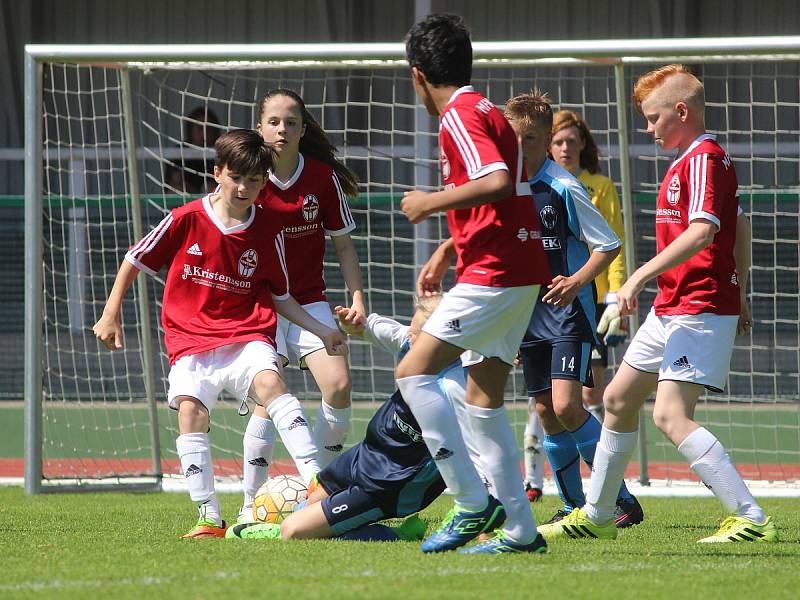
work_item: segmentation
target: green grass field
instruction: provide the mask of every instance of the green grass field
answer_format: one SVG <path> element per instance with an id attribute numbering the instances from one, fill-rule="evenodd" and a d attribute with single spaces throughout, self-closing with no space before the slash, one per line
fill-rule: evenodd
<path id="1" fill-rule="evenodd" d="M 193 510 L 185 494 L 126 494 L 116 493 L 25 496 L 20 488 L 0 488 L 0 521 L 3 568 L 0 574 L 0 598 L 44 596 L 54 598 L 262 598 L 590 598 L 598 597 L 661 598 L 796 598 L 800 557 L 800 517 L 795 499 L 763 499 L 763 506 L 777 521 L 782 541 L 774 544 L 697 545 L 696 540 L 712 532 L 723 512 L 714 499 L 642 499 L 647 518 L 642 525 L 622 532 L 616 541 L 567 541 L 551 544 L 549 555 L 469 557 L 452 554 L 423 556 L 417 544 L 338 542 L 334 541 L 278 542 L 207 539 L 188 541 L 178 537 L 193 525 Z M 432 526 L 450 506 L 450 499 L 441 499 L 421 515 Z M 539 521 L 548 518 L 557 507 L 556 499 L 550 496 L 534 509 Z M 222 495 L 223 509 L 226 515 L 234 515 L 240 501 L 239 495 Z"/>

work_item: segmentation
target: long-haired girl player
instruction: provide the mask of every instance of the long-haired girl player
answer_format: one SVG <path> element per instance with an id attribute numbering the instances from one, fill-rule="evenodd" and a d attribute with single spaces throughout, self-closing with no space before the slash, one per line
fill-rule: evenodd
<path id="1" fill-rule="evenodd" d="M 326 299 L 323 266 L 326 234 L 330 236 L 337 255 L 344 281 L 352 297 L 350 316 L 366 316 L 359 260 L 350 233 L 356 228 L 346 197 L 358 195 L 358 181 L 354 173 L 336 159 L 336 149 L 297 93 L 286 88 L 268 91 L 260 102 L 257 128 L 266 142 L 275 148 L 277 159 L 259 199 L 264 209 L 279 214 L 283 222 L 290 293 L 311 315 L 332 327 L 337 325 Z M 319 451 L 318 460 L 320 467 L 326 466 L 341 452 L 350 426 L 350 404 L 351 380 L 347 358 L 328 356 L 321 341 L 313 334 L 281 318 L 278 324 L 277 340 L 278 352 L 287 363 L 293 362 L 310 371 L 320 389 L 322 400 L 313 433 Z M 257 406 L 247 426 L 244 438 L 244 502 L 240 518 L 249 519 L 254 494 L 265 481 L 275 442 L 275 427 L 262 409 Z"/>

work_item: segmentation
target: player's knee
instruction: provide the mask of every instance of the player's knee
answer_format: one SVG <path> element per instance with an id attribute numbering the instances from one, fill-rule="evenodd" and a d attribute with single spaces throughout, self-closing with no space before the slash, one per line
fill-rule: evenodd
<path id="1" fill-rule="evenodd" d="M 352 389 L 352 381 L 348 370 L 342 373 L 338 373 L 332 376 L 328 381 L 326 393 L 324 395 L 326 402 L 335 408 L 345 408 L 350 405 L 350 400 Z"/>
<path id="2" fill-rule="evenodd" d="M 603 404 L 606 412 L 617 417 L 623 417 L 628 415 L 631 411 L 624 395 L 616 393 L 613 388 L 606 388 L 606 389 L 603 395 Z"/>
<path id="3" fill-rule="evenodd" d="M 664 435 L 668 439 L 677 445 L 676 440 L 683 439 L 682 433 L 687 429 L 688 419 L 659 409 L 658 404 L 655 405 L 652 417 L 655 425 Z"/>
<path id="4" fill-rule="evenodd" d="M 262 406 L 266 406 L 279 396 L 288 392 L 284 382 L 280 375 L 274 371 L 270 370 L 263 370 L 256 375 L 252 384 L 252 389 L 258 401 Z"/>

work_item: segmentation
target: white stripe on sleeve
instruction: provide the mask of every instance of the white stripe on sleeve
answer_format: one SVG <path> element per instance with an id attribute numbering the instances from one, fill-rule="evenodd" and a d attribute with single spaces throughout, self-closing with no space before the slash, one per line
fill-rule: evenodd
<path id="1" fill-rule="evenodd" d="M 455 108 L 450 111 L 451 115 L 456 128 L 460 131 L 463 138 L 471 154 L 474 158 L 476 166 L 475 170 L 479 170 L 481 168 L 482 164 L 480 155 L 467 129 L 464 124 Z"/>
<path id="2" fill-rule="evenodd" d="M 141 261 L 141 258 L 152 250 L 157 244 L 169 228 L 174 220 L 171 211 L 157 226 L 129 250 L 128 254 L 137 261 Z"/>
<path id="3" fill-rule="evenodd" d="M 283 232 L 280 232 L 275 239 L 275 245 L 279 260 L 279 263 L 284 275 L 285 281 L 285 296 L 289 296 L 289 286 L 288 271 L 285 258 L 285 245 Z M 278 297 L 282 299 L 283 295 Z"/>
<path id="4" fill-rule="evenodd" d="M 355 222 L 349 207 L 346 195 L 344 193 L 338 178 L 334 171 L 332 175 L 333 182 L 336 189 L 339 200 L 339 211 L 345 229 L 354 228 L 355 226 Z"/>
<path id="5" fill-rule="evenodd" d="M 452 118 L 449 111 L 442 119 L 442 123 L 443 125 L 450 135 L 458 149 L 462 159 L 467 169 L 468 175 L 469 175 L 478 170 L 478 166 L 470 152 L 466 143 L 462 138 L 459 132 L 452 123 Z"/>

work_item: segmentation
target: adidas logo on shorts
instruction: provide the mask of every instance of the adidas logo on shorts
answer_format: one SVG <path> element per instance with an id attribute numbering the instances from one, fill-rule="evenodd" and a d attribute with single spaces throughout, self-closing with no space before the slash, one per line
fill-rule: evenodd
<path id="1" fill-rule="evenodd" d="M 461 333 L 460 319 L 454 319 L 450 321 L 449 321 L 444 324 L 445 327 L 455 332 Z"/>
<path id="2" fill-rule="evenodd" d="M 257 457 L 255 458 L 250 460 L 247 462 L 251 465 L 261 467 L 267 467 L 269 466 L 269 462 L 263 457 Z"/>
<path id="3" fill-rule="evenodd" d="M 192 255 L 201 256 L 203 255 L 198 243 L 194 243 L 191 247 L 187 249 L 187 253 Z"/>
<path id="4" fill-rule="evenodd" d="M 442 460 L 449 458 L 455 453 L 444 447 L 441 447 L 433 458 L 435 461 Z"/>
<path id="5" fill-rule="evenodd" d="M 684 355 L 679 358 L 672 363 L 674 367 L 675 366 L 682 368 L 691 368 L 691 364 L 689 363 L 688 358 Z"/>
<path id="6" fill-rule="evenodd" d="M 291 423 L 288 427 L 289 431 L 302 426 L 308 427 L 306 420 L 302 417 L 298 415 Z"/>
<path id="7" fill-rule="evenodd" d="M 185 473 L 185 477 L 187 477 L 201 473 L 202 473 L 202 469 L 196 465 L 195 464 L 191 464 L 189 468 L 188 467 Z"/>

